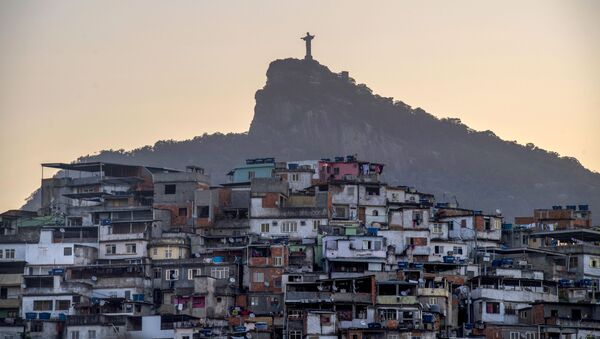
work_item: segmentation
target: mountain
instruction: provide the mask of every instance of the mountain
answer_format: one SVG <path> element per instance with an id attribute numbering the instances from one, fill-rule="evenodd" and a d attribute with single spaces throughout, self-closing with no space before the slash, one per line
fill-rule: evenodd
<path id="1" fill-rule="evenodd" d="M 205 134 L 186 141 L 160 141 L 153 145 L 129 151 L 102 151 L 97 155 L 80 157 L 78 161 L 96 161 L 117 162 L 181 168 L 190 164 L 203 166 L 211 174 L 214 184 L 225 181 L 225 173 L 248 158 L 273 156 L 282 161 L 288 160 L 317 159 L 339 155 L 357 154 L 359 158 L 384 163 L 384 181 L 412 186 L 422 191 L 434 193 L 438 201 L 458 201 L 460 206 L 489 212 L 501 209 L 510 222 L 514 216 L 530 215 L 533 208 L 546 208 L 553 205 L 588 204 L 597 211 L 600 206 L 600 174 L 587 170 L 574 158 L 563 157 L 536 147 L 532 144 L 524 145 L 502 140 L 490 131 L 474 131 L 456 119 L 439 119 L 419 108 L 414 109 L 402 102 L 374 94 L 365 84 L 358 84 L 344 72 L 337 74 L 313 60 L 284 59 L 272 62 L 267 72 L 267 84 L 256 92 L 255 114 L 248 132 L 239 134 Z"/>

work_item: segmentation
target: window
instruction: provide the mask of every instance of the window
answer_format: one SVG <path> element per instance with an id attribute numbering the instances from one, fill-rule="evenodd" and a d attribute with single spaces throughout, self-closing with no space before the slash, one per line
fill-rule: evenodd
<path id="1" fill-rule="evenodd" d="M 273 266 L 283 266 L 283 257 L 274 257 L 273 260 L 274 258 L 273 262 Z"/>
<path id="2" fill-rule="evenodd" d="M 34 300 L 33 309 L 35 311 L 47 311 L 52 310 L 52 300 Z"/>
<path id="3" fill-rule="evenodd" d="M 250 305 L 253 306 L 258 306 L 259 304 L 259 297 L 253 296 L 251 297 L 250 298 Z"/>
<path id="4" fill-rule="evenodd" d="M 599 268 L 600 266 L 600 258 L 596 257 L 592 257 L 590 258 L 589 267 L 594 268 Z M 8 259 L 8 256 L 7 257 Z"/>
<path id="5" fill-rule="evenodd" d="M 176 269 L 167 269 L 165 272 L 165 279 L 170 281 L 179 279 L 179 271 Z"/>
<path id="6" fill-rule="evenodd" d="M 41 321 L 33 321 L 31 324 L 30 332 L 43 332 L 43 322 Z"/>
<path id="7" fill-rule="evenodd" d="M 363 248 L 361 249 L 368 250 L 381 250 L 381 242 L 379 241 L 363 240 Z"/>
<path id="8" fill-rule="evenodd" d="M 4 250 L 0 249 L 0 259 L 4 258 L 3 257 L 3 251 Z"/>
<path id="9" fill-rule="evenodd" d="M 354 196 L 355 192 L 355 187 L 353 186 L 346 186 L 347 192 L 348 195 L 350 196 Z"/>
<path id="10" fill-rule="evenodd" d="M 161 268 L 154 268 L 153 273 L 154 271 L 154 275 L 153 275 L 155 279 L 159 279 L 161 278 L 162 270 Z"/>
<path id="11" fill-rule="evenodd" d="M 510 332 L 510 339 L 520 339 L 520 335 L 519 332 Z"/>
<path id="12" fill-rule="evenodd" d="M 229 267 L 215 267 L 211 268 L 211 277 L 215 278 L 216 279 L 225 279 L 229 277 Z"/>
<path id="13" fill-rule="evenodd" d="M 136 244 L 126 244 L 126 253 L 129 254 L 135 254 L 136 252 Z"/>
<path id="14" fill-rule="evenodd" d="M 261 226 L 261 233 L 269 233 L 270 231 L 270 224 L 268 223 L 262 223 Z"/>
<path id="15" fill-rule="evenodd" d="M 399 339 L 399 334 L 388 334 L 387 337 L 387 339 Z"/>
<path id="16" fill-rule="evenodd" d="M 376 210 L 373 210 L 372 212 L 372 216 L 378 216 L 379 214 L 380 213 Z"/>
<path id="17" fill-rule="evenodd" d="M 459 246 L 455 246 L 454 245 L 453 250 L 454 255 L 462 255 L 463 253 L 463 248 Z"/>
<path id="18" fill-rule="evenodd" d="M 88 339 L 95 339 L 96 337 L 96 330 L 88 330 Z"/>
<path id="19" fill-rule="evenodd" d="M 114 244 L 108 244 L 105 246 L 106 250 L 106 254 L 108 255 L 112 254 L 116 254 L 116 245 Z"/>
<path id="20" fill-rule="evenodd" d="M 198 218 L 209 218 L 209 213 L 210 211 L 209 206 L 197 206 L 197 212 Z"/>
<path id="21" fill-rule="evenodd" d="M 293 330 L 289 331 L 289 339 L 302 339 L 302 331 L 296 330 Z"/>
<path id="22" fill-rule="evenodd" d="M 297 182 L 298 180 L 299 182 L 299 175 L 298 173 L 295 173 L 291 174 L 291 181 Z"/>
<path id="23" fill-rule="evenodd" d="M 370 196 L 373 195 L 379 195 L 380 193 L 380 189 L 377 185 L 377 187 L 366 187 L 366 194 Z"/>
<path id="24" fill-rule="evenodd" d="M 500 304 L 497 302 L 486 302 L 486 313 L 491 314 L 499 314 L 500 312 Z"/>
<path id="25" fill-rule="evenodd" d="M 382 321 L 393 320 L 397 320 L 397 311 L 394 309 L 381 309 L 379 313 L 381 322 Z"/>
<path id="26" fill-rule="evenodd" d="M 536 335 L 536 333 L 534 332 L 527 332 L 526 335 L 526 339 L 535 339 Z"/>
<path id="27" fill-rule="evenodd" d="M 254 272 L 253 275 L 253 282 L 257 283 L 261 283 L 264 282 L 264 273 L 262 272 Z"/>
<path id="28" fill-rule="evenodd" d="M 318 229 L 320 225 L 320 220 L 313 220 L 312 225 L 313 223 L 313 230 L 318 230 Z"/>
<path id="29" fill-rule="evenodd" d="M 466 219 L 462 219 L 461 222 L 461 228 L 465 228 L 467 227 L 467 223 Z"/>
<path id="30" fill-rule="evenodd" d="M 437 303 L 437 298 L 429 298 L 429 304 L 434 305 L 438 304 Z"/>
<path id="31" fill-rule="evenodd" d="M 556 309 L 552 310 L 551 309 L 550 315 L 551 313 L 551 317 L 558 317 L 558 310 L 554 310 Z"/>
<path id="32" fill-rule="evenodd" d="M 5 252 L 5 258 L 8 259 L 14 259 L 15 257 L 15 249 L 6 249 Z"/>
<path id="33" fill-rule="evenodd" d="M 167 195 L 171 195 L 176 193 L 176 185 L 174 184 L 166 184 L 164 188 L 164 194 Z"/>
<path id="34" fill-rule="evenodd" d="M 578 257 L 570 257 L 569 262 L 569 268 L 577 268 L 579 266 L 578 263 Z"/>
<path id="35" fill-rule="evenodd" d="M 0 299 L 7 299 L 8 297 L 8 288 L 4 287 L 1 287 L 0 290 Z"/>
<path id="36" fill-rule="evenodd" d="M 293 233 L 297 232 L 297 222 L 293 221 L 285 221 L 287 222 L 282 222 L 281 231 L 284 233 Z"/>
<path id="37" fill-rule="evenodd" d="M 454 223 L 451 219 L 449 222 L 448 220 L 448 228 L 450 231 L 454 230 Z"/>
<path id="38" fill-rule="evenodd" d="M 204 308 L 205 306 L 205 296 L 193 296 L 192 299 L 192 308 Z"/>
<path id="39" fill-rule="evenodd" d="M 71 304 L 70 300 L 56 300 L 55 303 L 55 310 L 69 310 Z"/>
<path id="40" fill-rule="evenodd" d="M 64 256 L 71 256 L 72 254 L 72 250 L 74 250 L 70 247 L 65 247 L 63 250 Z"/>
<path id="41" fill-rule="evenodd" d="M 188 280 L 193 280 L 195 276 L 197 276 L 201 274 L 201 270 L 200 268 L 196 268 L 194 269 L 188 269 Z"/>
<path id="42" fill-rule="evenodd" d="M 158 256 L 158 248 L 153 248 L 152 250 L 152 254 L 156 256 L 157 254 Z"/>
<path id="43" fill-rule="evenodd" d="M 78 339 L 80 338 L 79 333 L 79 331 L 74 331 L 72 332 L 71 333 L 71 339 Z"/>
<path id="44" fill-rule="evenodd" d="M 437 254 L 443 254 L 444 248 L 443 246 L 438 246 L 437 244 L 434 248 L 434 253 Z"/>
<path id="45" fill-rule="evenodd" d="M 432 233 L 439 234 L 443 233 L 442 225 L 440 224 L 434 224 L 433 227 Z"/>
<path id="46" fill-rule="evenodd" d="M 248 180 L 250 180 L 254 178 L 255 178 L 255 172 L 253 171 L 249 171 L 248 174 Z"/>
<path id="47" fill-rule="evenodd" d="M 166 250 L 165 248 L 165 258 L 172 258 L 173 254 L 173 250 L 171 248 L 167 248 Z"/>
<path id="48" fill-rule="evenodd" d="M 178 213 L 178 215 L 182 217 L 186 217 L 187 215 L 187 208 L 183 207 L 184 208 L 179 208 Z"/>
<path id="49" fill-rule="evenodd" d="M 348 216 L 348 211 L 347 207 L 343 206 L 334 206 L 333 214 L 333 218 L 340 219 L 346 219 Z"/>

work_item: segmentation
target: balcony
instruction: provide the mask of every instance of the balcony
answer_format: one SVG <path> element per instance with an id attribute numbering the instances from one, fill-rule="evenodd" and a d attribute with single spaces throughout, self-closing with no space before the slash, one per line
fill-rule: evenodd
<path id="1" fill-rule="evenodd" d="M 448 290 L 444 288 L 419 288 L 418 291 L 418 295 L 421 296 L 440 297 L 444 297 L 448 298 L 449 294 Z"/>
<path id="2" fill-rule="evenodd" d="M 477 288 L 471 292 L 471 297 L 474 299 L 481 299 L 501 300 L 519 302 L 532 302 L 537 301 L 554 302 L 558 302 L 558 295 L 553 294 L 549 291 L 538 291 L 530 290 L 527 288 L 503 289 L 482 288 Z"/>
<path id="3" fill-rule="evenodd" d="M 286 302 L 312 303 L 316 303 L 325 302 L 329 303 L 333 302 L 332 298 L 333 292 L 315 292 L 293 291 L 287 291 L 285 298 Z"/>
<path id="4" fill-rule="evenodd" d="M 104 325 L 108 325 L 121 326 L 125 325 L 125 317 L 120 317 L 118 316 L 114 317 L 98 314 L 94 315 L 73 315 L 67 316 L 66 321 L 66 326 L 81 326 Z"/>
<path id="5" fill-rule="evenodd" d="M 22 280 L 22 274 L 20 273 L 18 274 L 0 274 L 0 286 L 17 286 L 21 284 Z"/>
<path id="6" fill-rule="evenodd" d="M 411 251 L 412 255 L 430 255 L 431 249 L 430 247 L 424 246 L 415 246 Z"/>
<path id="7" fill-rule="evenodd" d="M 416 304 L 418 299 L 414 296 L 377 296 L 377 303 L 380 304 L 390 305 L 394 305 L 403 304 L 401 305 Z"/>
<path id="8" fill-rule="evenodd" d="M 0 308 L 20 308 L 21 304 L 19 298 L 10 298 L 6 299 L 0 299 Z"/>

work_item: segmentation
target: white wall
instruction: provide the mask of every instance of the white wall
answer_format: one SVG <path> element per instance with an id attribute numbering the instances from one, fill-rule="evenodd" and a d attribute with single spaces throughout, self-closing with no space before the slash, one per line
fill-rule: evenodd
<path id="1" fill-rule="evenodd" d="M 142 317 L 142 331 L 129 331 L 128 334 L 131 339 L 143 339 L 166 338 L 174 338 L 174 330 L 161 330 L 161 318 L 158 314 L 157 316 L 146 316 Z"/>
<path id="2" fill-rule="evenodd" d="M 89 332 L 90 330 L 95 331 L 95 338 L 98 339 L 113 339 L 119 338 L 119 334 L 121 335 L 126 332 L 126 326 L 117 326 L 118 330 L 117 334 L 111 325 L 87 325 L 83 326 L 69 326 L 66 330 L 66 338 L 68 339 L 72 338 L 72 332 L 79 332 L 78 339 L 90 339 Z"/>
<path id="3" fill-rule="evenodd" d="M 292 238 L 316 238 L 318 234 L 318 228 L 316 231 L 313 227 L 313 221 L 320 221 L 320 225 L 327 225 L 328 223 L 326 218 L 307 219 L 258 219 L 254 218 L 249 220 L 251 233 L 259 235 L 261 234 L 261 224 L 265 223 L 269 223 L 269 233 L 264 235 L 267 237 L 279 237 L 286 236 Z M 296 222 L 297 226 L 297 232 L 289 233 L 285 233 L 281 231 L 283 222 Z M 273 225 L 273 221 L 277 221 L 277 225 Z M 305 225 L 300 224 L 304 220 Z"/>
<path id="4" fill-rule="evenodd" d="M 148 256 L 147 247 L 147 240 L 124 240 L 118 241 L 114 240 L 116 241 L 103 242 L 99 244 L 99 259 L 133 259 L 140 258 Z M 116 254 L 106 254 L 106 245 L 110 244 L 116 245 Z M 127 244 L 136 244 L 136 254 L 127 254 L 126 251 Z"/>
<path id="5" fill-rule="evenodd" d="M 66 314 L 71 315 L 75 314 L 75 310 L 72 306 L 72 295 L 45 295 L 43 296 L 22 296 L 22 301 L 21 316 L 25 319 L 25 313 L 30 312 L 43 313 L 47 312 L 51 313 L 51 318 L 58 318 L 60 314 Z M 38 311 L 34 310 L 34 300 L 52 300 L 52 310 Z M 71 307 L 67 310 L 55 310 L 56 305 L 55 300 L 69 300 L 71 303 Z"/>
<path id="6" fill-rule="evenodd" d="M 26 245 L 24 244 L 19 244 L 15 243 L 11 244 L 10 243 L 6 243 L 4 244 L 0 244 L 0 249 L 2 252 L 2 258 L 0 258 L 0 262 L 13 261 L 25 261 L 26 259 Z M 6 256 L 6 251 L 4 251 L 8 249 L 14 249 L 15 251 L 15 256 L 13 260 L 13 258 L 7 259 Z"/>
<path id="7" fill-rule="evenodd" d="M 385 239 L 382 237 L 366 237 L 362 236 L 358 237 L 350 237 L 350 239 L 345 239 L 333 236 L 327 236 L 323 238 L 323 248 L 326 258 L 356 258 L 358 262 L 361 257 L 369 257 L 386 258 L 386 253 L 387 249 Z M 365 248 L 364 240 L 372 242 L 372 248 L 375 248 L 374 242 L 380 242 L 379 250 Z M 327 242 L 337 242 L 337 249 L 330 249 Z"/>

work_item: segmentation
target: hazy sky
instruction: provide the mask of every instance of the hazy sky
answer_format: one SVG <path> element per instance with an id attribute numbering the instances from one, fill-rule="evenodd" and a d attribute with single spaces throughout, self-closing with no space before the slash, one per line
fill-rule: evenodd
<path id="1" fill-rule="evenodd" d="M 0 211 L 21 206 L 25 199 L 40 183 L 42 162 L 68 162 L 103 149 L 131 149 L 163 139 L 184 140 L 206 132 L 246 132 L 252 117 L 255 91 L 264 85 L 267 64 L 276 58 L 303 57 L 304 44 L 300 37 L 307 31 L 317 35 L 313 43 L 313 57 L 335 71 L 348 70 L 352 77 L 384 96 L 391 96 L 441 117 L 457 117 L 476 130 L 491 130 L 504 139 L 527 143 L 578 158 L 586 167 L 600 172 L 600 1 L 444 1 L 380 2 L 372 6 L 363 1 L 47 1 L 0 1 Z"/>

